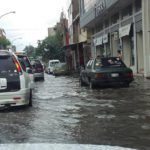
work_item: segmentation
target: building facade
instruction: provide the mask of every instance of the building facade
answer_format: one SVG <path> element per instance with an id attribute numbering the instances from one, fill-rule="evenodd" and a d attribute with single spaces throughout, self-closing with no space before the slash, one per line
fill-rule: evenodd
<path id="1" fill-rule="evenodd" d="M 48 29 L 48 36 L 52 36 L 56 35 L 56 32 L 55 27 L 51 27 L 49 28 Z"/>
<path id="2" fill-rule="evenodd" d="M 82 29 L 80 29 L 80 9 L 79 0 L 70 0 L 68 11 L 68 22 L 69 40 L 69 44 L 64 46 L 67 52 L 67 56 L 66 57 L 67 63 L 69 67 L 69 70 L 77 70 L 81 67 L 79 66 L 84 66 L 85 61 L 84 52 L 84 46 L 87 41 L 86 31 Z"/>
<path id="3" fill-rule="evenodd" d="M 117 50 L 121 50 L 122 54 L 123 60 L 127 66 L 131 68 L 136 73 L 142 74 L 146 77 L 150 76 L 150 45 L 149 47 L 150 39 L 149 35 L 150 17 L 150 2 L 147 0 L 95 0 L 91 1 L 87 0 L 80 0 L 80 28 L 86 28 L 91 37 L 91 49 L 92 57 L 96 57 L 97 55 L 112 56 L 117 56 Z"/>

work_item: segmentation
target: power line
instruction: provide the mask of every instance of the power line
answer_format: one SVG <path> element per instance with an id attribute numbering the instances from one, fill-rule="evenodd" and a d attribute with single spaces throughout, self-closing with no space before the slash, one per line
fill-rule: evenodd
<path id="1" fill-rule="evenodd" d="M 46 30 L 45 28 L 41 29 L 43 28 L 36 29 L 34 28 L 30 28 L 22 29 L 24 28 L 20 29 L 22 28 L 17 28 L 15 29 L 5 29 L 5 31 L 33 31 Z"/>

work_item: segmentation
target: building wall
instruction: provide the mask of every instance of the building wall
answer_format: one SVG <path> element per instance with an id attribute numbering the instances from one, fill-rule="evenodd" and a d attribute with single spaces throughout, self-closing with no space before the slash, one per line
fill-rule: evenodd
<path id="1" fill-rule="evenodd" d="M 137 63 L 138 61 L 137 65 L 138 69 L 137 67 L 138 70 L 138 73 L 143 74 L 144 72 L 144 64 L 143 57 L 144 59 L 143 48 L 143 35 L 142 31 L 140 32 L 139 32 L 136 34 L 137 38 L 136 36 L 137 40 Z"/>
<path id="2" fill-rule="evenodd" d="M 141 0 L 142 4 L 142 8 L 141 5 L 140 0 L 97 0 L 96 5 L 92 4 L 93 7 L 89 7 L 88 11 L 79 10 L 82 12 L 81 15 L 80 27 L 82 28 L 86 27 L 88 32 L 92 33 L 91 38 L 91 43 L 92 55 L 94 58 L 97 54 L 101 54 L 103 52 L 104 55 L 110 56 L 117 56 L 117 50 L 121 48 L 123 55 L 123 59 L 127 66 L 133 69 L 134 73 L 144 73 L 145 76 L 149 75 L 150 65 L 150 52 L 149 47 L 147 51 L 148 43 L 148 39 L 150 39 L 150 36 L 147 31 L 150 31 L 150 26 L 149 28 L 150 22 L 150 12 L 149 1 Z M 103 43 L 103 37 L 106 33 L 108 37 L 107 42 Z M 102 3 L 104 3 L 103 7 L 99 8 Z M 119 37 L 119 33 L 124 34 Z M 85 8 L 81 6 L 80 9 Z M 145 40 L 145 34 L 147 38 Z"/>
<path id="3" fill-rule="evenodd" d="M 144 61 L 144 76 L 146 77 L 150 77 L 150 1 L 148 0 L 142 0 L 142 10 L 143 14 L 142 12 L 143 24 L 143 45 Z"/>
<path id="4" fill-rule="evenodd" d="M 52 28 L 48 28 L 48 36 L 54 36 L 56 33 L 55 29 L 53 28 L 55 27 L 50 27 Z"/>

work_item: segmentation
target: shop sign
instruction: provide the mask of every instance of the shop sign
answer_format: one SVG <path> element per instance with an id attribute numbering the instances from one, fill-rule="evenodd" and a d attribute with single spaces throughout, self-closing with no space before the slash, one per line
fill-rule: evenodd
<path id="1" fill-rule="evenodd" d="M 114 39 L 116 42 L 119 38 L 118 32 L 114 32 L 113 35 L 114 35 Z"/>
<path id="2" fill-rule="evenodd" d="M 108 34 L 104 34 L 103 37 L 103 41 L 104 45 L 106 43 L 108 43 Z"/>
<path id="3" fill-rule="evenodd" d="M 119 29 L 119 38 L 129 35 L 131 26 L 131 24 L 129 24 L 120 28 Z"/>
<path id="4" fill-rule="evenodd" d="M 106 8 L 106 4 L 105 0 L 100 0 L 98 4 L 95 5 L 95 13 L 96 17 L 100 15 Z"/>
<path id="5" fill-rule="evenodd" d="M 103 37 L 97 37 L 97 41 L 95 45 L 98 46 L 98 45 L 102 45 Z"/>
<path id="6" fill-rule="evenodd" d="M 97 38 L 94 38 L 93 40 L 93 44 L 96 45 L 97 42 Z"/>

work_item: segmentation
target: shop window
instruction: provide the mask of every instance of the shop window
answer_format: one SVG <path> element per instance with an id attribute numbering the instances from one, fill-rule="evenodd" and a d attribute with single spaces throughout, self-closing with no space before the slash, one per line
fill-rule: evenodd
<path id="1" fill-rule="evenodd" d="M 134 49 L 134 32 L 133 23 L 131 26 L 130 35 L 129 33 L 130 41 L 131 50 L 131 54 L 130 57 L 131 55 L 130 61 L 131 59 L 130 64 L 132 66 L 136 65 L 135 64 L 135 60 Z"/>
<path id="2" fill-rule="evenodd" d="M 132 9 L 133 11 L 132 6 L 133 5 L 129 5 L 129 6 L 122 10 L 121 16 L 122 14 L 122 19 L 124 19 L 132 15 Z"/>
<path id="3" fill-rule="evenodd" d="M 84 2 L 84 11 L 87 12 L 93 7 L 95 6 L 96 0 L 84 0 L 83 4 Z"/>
<path id="4" fill-rule="evenodd" d="M 105 23 L 105 28 L 109 27 L 109 20 L 105 20 L 104 25 Z"/>
<path id="5" fill-rule="evenodd" d="M 102 24 L 98 24 L 98 27 L 97 25 L 95 31 L 96 33 L 101 31 L 102 29 L 103 31 L 103 24 L 101 23 Z"/>
<path id="6" fill-rule="evenodd" d="M 135 10 L 136 12 L 141 11 L 142 7 L 142 3 L 141 0 L 136 0 L 135 3 Z"/>
<path id="7" fill-rule="evenodd" d="M 104 45 L 100 45 L 96 47 L 96 55 L 99 56 L 97 55 L 101 56 L 105 56 L 106 54 L 104 47 Z"/>
<path id="8" fill-rule="evenodd" d="M 119 20 L 119 13 L 116 14 L 111 17 L 111 24 L 114 24 L 118 22 Z"/>

